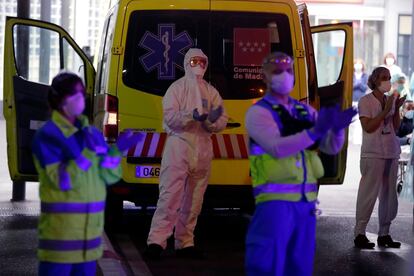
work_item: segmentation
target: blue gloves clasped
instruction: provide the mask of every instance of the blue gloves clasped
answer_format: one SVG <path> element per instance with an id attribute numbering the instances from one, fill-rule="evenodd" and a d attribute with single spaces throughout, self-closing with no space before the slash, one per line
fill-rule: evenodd
<path id="1" fill-rule="evenodd" d="M 211 109 L 208 115 L 208 119 L 211 123 L 215 123 L 220 117 L 223 113 L 223 106 L 219 105 L 216 109 L 211 108 Z"/>
<path id="2" fill-rule="evenodd" d="M 193 111 L 193 119 L 196 121 L 202 122 L 206 120 L 209 114 L 205 113 L 200 115 L 197 108 L 196 107 Z"/>

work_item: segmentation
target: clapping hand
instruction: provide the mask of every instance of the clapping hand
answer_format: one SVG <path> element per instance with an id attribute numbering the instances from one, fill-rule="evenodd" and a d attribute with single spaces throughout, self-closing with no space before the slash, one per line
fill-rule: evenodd
<path id="1" fill-rule="evenodd" d="M 220 117 L 223 113 L 223 106 L 219 105 L 216 109 L 211 108 L 209 113 L 208 116 L 208 120 L 212 123 L 216 122 Z"/>
<path id="2" fill-rule="evenodd" d="M 334 107 L 322 107 L 318 113 L 318 117 L 315 123 L 315 126 L 311 130 L 316 137 L 318 139 L 322 138 L 328 131 L 328 130 L 332 128 L 333 124 L 332 117 L 332 113 L 334 113 Z"/>
<path id="3" fill-rule="evenodd" d="M 357 114 L 357 110 L 353 107 L 351 107 L 343 111 L 339 110 L 339 108 L 336 108 L 336 112 L 334 119 L 334 123 L 332 129 L 335 133 L 337 133 L 341 130 L 349 126 L 352 122 L 353 117 Z"/>
<path id="4" fill-rule="evenodd" d="M 402 97 L 398 97 L 395 102 L 396 111 L 403 105 L 406 99 L 406 95 Z"/>
<path id="5" fill-rule="evenodd" d="M 141 133 L 140 132 L 134 133 L 130 130 L 125 130 L 127 131 L 123 132 L 118 136 L 117 143 L 116 143 L 119 150 L 122 152 L 129 149 L 131 147 L 139 141 L 142 140 L 144 135 Z"/>
<path id="6" fill-rule="evenodd" d="M 193 119 L 196 121 L 202 122 L 206 120 L 209 114 L 205 113 L 200 115 L 197 108 L 196 107 L 193 111 Z"/>

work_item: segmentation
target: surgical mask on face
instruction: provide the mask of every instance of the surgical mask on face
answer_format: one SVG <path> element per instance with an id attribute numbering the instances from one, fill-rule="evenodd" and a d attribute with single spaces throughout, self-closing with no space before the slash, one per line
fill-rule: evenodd
<path id="1" fill-rule="evenodd" d="M 383 93 L 385 93 L 391 90 L 391 82 L 389 81 L 381 81 L 380 85 L 378 86 L 378 90 Z"/>
<path id="2" fill-rule="evenodd" d="M 77 93 L 73 95 L 66 98 L 65 103 L 62 108 L 62 109 L 65 113 L 67 115 L 71 117 L 76 117 L 80 115 L 84 110 L 85 106 L 85 102 L 84 97 L 82 93 Z"/>
<path id="3" fill-rule="evenodd" d="M 276 93 L 283 95 L 289 94 L 292 90 L 294 85 L 294 78 L 293 74 L 291 74 L 285 71 L 284 71 L 280 74 L 273 74 L 272 76 L 271 83 L 271 87 L 273 92 Z"/>
<path id="4" fill-rule="evenodd" d="M 362 64 L 358 63 L 356 63 L 355 65 L 354 63 L 354 68 L 356 72 L 361 72 L 362 70 Z"/>
<path id="5" fill-rule="evenodd" d="M 413 120 L 414 114 L 414 110 L 411 110 L 407 111 L 404 115 L 404 117 L 411 120 L 412 118 Z"/>
<path id="6" fill-rule="evenodd" d="M 192 67 L 191 66 L 191 71 L 192 71 L 194 75 L 203 77 L 205 73 L 206 70 L 197 65 L 198 66 Z"/>
<path id="7" fill-rule="evenodd" d="M 393 58 L 386 58 L 386 65 L 389 66 L 393 65 L 395 61 Z"/>
<path id="8" fill-rule="evenodd" d="M 404 85 L 403 84 L 399 84 L 397 87 L 397 90 L 400 94 L 404 89 Z"/>

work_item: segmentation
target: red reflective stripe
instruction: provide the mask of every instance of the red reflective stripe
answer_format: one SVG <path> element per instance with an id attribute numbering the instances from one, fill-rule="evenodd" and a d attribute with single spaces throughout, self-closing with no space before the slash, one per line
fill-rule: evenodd
<path id="1" fill-rule="evenodd" d="M 157 147 L 155 154 L 155 157 L 161 157 L 162 153 L 165 143 L 167 136 L 167 134 L 165 133 L 160 133 L 160 136 Z"/>
<path id="2" fill-rule="evenodd" d="M 240 134 L 237 134 L 237 138 L 240 150 L 241 156 L 243 158 L 248 158 L 248 154 L 246 145 L 245 144 L 244 135 Z"/>
<path id="3" fill-rule="evenodd" d="M 225 145 L 227 152 L 229 160 L 230 159 L 234 159 L 234 153 L 231 142 L 230 137 L 228 134 L 224 134 L 223 136 Z"/>
<path id="4" fill-rule="evenodd" d="M 141 153 L 141 157 L 147 157 L 148 155 L 149 150 L 151 142 L 153 135 L 153 133 L 147 133 L 147 134 L 144 144 L 143 149 Z"/>
<path id="5" fill-rule="evenodd" d="M 214 133 L 211 137 L 212 141 L 212 144 L 214 156 L 215 158 L 219 158 L 221 157 L 220 152 L 220 150 L 218 144 L 217 138 L 215 134 Z"/>
<path id="6" fill-rule="evenodd" d="M 133 157 L 136 149 L 137 144 L 136 143 L 133 147 L 129 148 L 127 155 L 128 157 L 131 156 Z"/>

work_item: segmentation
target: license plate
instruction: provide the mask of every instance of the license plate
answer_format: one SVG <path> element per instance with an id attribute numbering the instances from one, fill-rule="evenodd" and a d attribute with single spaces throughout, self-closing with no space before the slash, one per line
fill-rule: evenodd
<path id="1" fill-rule="evenodd" d="M 136 177 L 139 178 L 155 178 L 159 177 L 160 173 L 160 167 L 158 166 L 136 166 Z"/>

